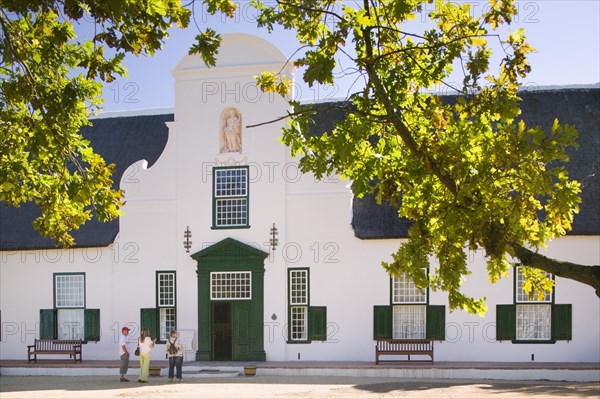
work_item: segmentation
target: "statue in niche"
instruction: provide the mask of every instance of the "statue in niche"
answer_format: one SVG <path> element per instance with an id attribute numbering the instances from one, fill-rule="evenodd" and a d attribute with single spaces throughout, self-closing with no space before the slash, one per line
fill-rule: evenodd
<path id="1" fill-rule="evenodd" d="M 220 149 L 220 153 L 237 152 L 242 152 L 242 143 L 241 130 L 242 122 L 241 113 L 235 108 L 230 107 L 225 109 L 222 113 L 221 120 Z"/>

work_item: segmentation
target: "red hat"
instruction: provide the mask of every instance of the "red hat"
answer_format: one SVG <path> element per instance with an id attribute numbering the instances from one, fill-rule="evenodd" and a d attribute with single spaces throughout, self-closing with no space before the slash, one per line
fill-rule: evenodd
<path id="1" fill-rule="evenodd" d="M 129 332 L 131 330 L 127 327 L 123 327 L 122 330 L 122 332 L 126 332 L 125 331 Z"/>

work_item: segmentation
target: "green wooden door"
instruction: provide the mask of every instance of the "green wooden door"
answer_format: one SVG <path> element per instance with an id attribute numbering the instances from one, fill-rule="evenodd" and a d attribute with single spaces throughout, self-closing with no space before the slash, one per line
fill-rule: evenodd
<path id="1" fill-rule="evenodd" d="M 250 360 L 251 356 L 252 343 L 251 330 L 251 322 L 250 301 L 234 301 L 232 304 L 232 325 L 233 329 L 232 356 L 232 360 L 236 361 Z"/>

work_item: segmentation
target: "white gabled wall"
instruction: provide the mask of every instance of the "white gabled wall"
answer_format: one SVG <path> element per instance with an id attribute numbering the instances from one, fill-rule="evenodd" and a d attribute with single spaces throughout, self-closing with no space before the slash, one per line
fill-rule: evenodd
<path id="1" fill-rule="evenodd" d="M 113 246 L 63 251 L 34 251 L 2 252 L 0 306 L 2 313 L 2 339 L 0 353 L 3 359 L 23 359 L 38 330 L 39 309 L 52 308 L 52 272 L 86 272 L 86 307 L 101 309 L 101 342 L 84 345 L 84 359 L 117 359 L 118 332 L 124 324 L 139 328 L 140 309 L 156 306 L 155 288 L 156 270 L 174 270 L 177 274 L 177 323 L 180 330 L 198 330 L 196 264 L 189 256 L 227 237 L 255 246 L 270 254 L 265 263 L 264 296 L 264 347 L 268 360 L 319 360 L 374 360 L 373 305 L 390 305 L 390 280 L 381 265 L 398 247 L 400 240 L 358 240 L 352 229 L 352 196 L 348 182 L 334 177 L 317 182 L 311 174 L 300 175 L 297 161 L 278 140 L 286 121 L 280 121 L 251 128 L 244 127 L 273 120 L 287 113 L 287 103 L 276 96 L 260 93 L 255 89 L 253 76 L 265 70 L 279 71 L 286 61 L 280 51 L 264 40 L 248 35 L 225 35 L 215 68 L 205 68 L 198 56 L 185 56 L 173 71 L 175 79 L 175 120 L 168 123 L 169 138 L 165 149 L 153 167 L 147 169 L 143 160 L 126 170 L 121 186 L 126 192 L 125 214 L 120 220 L 120 232 Z M 569 280 L 556 278 L 556 302 L 573 304 L 573 341 L 553 344 L 515 344 L 495 341 L 495 305 L 513 303 L 513 273 L 493 285 L 488 282 L 482 252 L 468 256 L 472 273 L 464 282 L 464 290 L 475 297 L 486 296 L 489 310 L 483 318 L 459 310 L 449 313 L 446 293 L 430 292 L 429 304 L 446 305 L 446 341 L 435 343 L 435 358 L 441 361 L 530 361 L 532 353 L 536 361 L 599 361 L 600 308 L 598 299 L 591 288 Z M 250 165 L 250 229 L 212 229 L 212 167 L 235 164 Z M 287 270 L 294 267 L 310 268 L 310 305 L 327 307 L 328 341 L 305 344 L 287 344 Z M 544 252 L 557 258 L 583 264 L 600 264 L 600 245 L 599 236 L 562 238 L 551 243 Z M 227 107 L 234 107 L 243 115 L 242 153 L 219 154 L 220 113 Z M 274 251 L 268 247 L 269 231 L 273 223 L 277 224 L 279 245 Z M 183 247 L 183 234 L 187 226 L 191 228 L 193 245 L 188 254 Z M 164 348 L 160 346 L 152 352 L 155 359 L 164 359 Z M 291 78 L 294 72 L 288 67 L 286 74 Z"/>

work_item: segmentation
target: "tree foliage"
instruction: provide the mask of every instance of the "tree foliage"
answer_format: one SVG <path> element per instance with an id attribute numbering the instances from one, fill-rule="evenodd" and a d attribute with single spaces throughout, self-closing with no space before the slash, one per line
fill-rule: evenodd
<path id="1" fill-rule="evenodd" d="M 369 0 L 351 5 L 336 0 L 316 1 L 285 0 L 274 3 L 254 2 L 260 12 L 258 23 L 270 29 L 277 25 L 294 30 L 305 53 L 294 64 L 303 68 L 303 78 L 309 85 L 332 83 L 335 66 L 342 60 L 353 67 L 353 72 L 365 85 L 349 96 L 345 110 L 348 116 L 329 134 L 310 136 L 307 128 L 310 115 L 305 111 L 291 114 L 291 122 L 282 139 L 300 159 L 301 170 L 320 176 L 338 174 L 351 180 L 354 195 L 375 194 L 378 201 L 386 201 L 399 207 L 399 215 L 414 221 L 407 240 L 384 266 L 392 275 L 407 274 L 420 286 L 448 292 L 451 309 L 462 308 L 473 313 L 485 312 L 484 298 L 470 298 L 461 292 L 461 284 L 470 271 L 467 266 L 467 249 L 484 248 L 489 279 L 494 282 L 507 274 L 516 257 L 521 263 L 592 285 L 600 297 L 600 268 L 565 264 L 543 257 L 536 252 L 548 242 L 567 233 L 578 210 L 580 184 L 570 179 L 564 166 L 568 159 L 566 149 L 576 145 L 576 131 L 555 121 L 549 133 L 519 121 L 519 82 L 531 70 L 526 56 L 532 51 L 521 29 L 503 34 L 500 26 L 510 24 L 516 13 L 513 0 L 491 0 L 483 15 L 474 15 L 470 5 L 438 0 L 429 15 L 430 24 L 419 32 L 411 31 L 409 22 L 422 14 L 424 2 L 417 0 Z M 540 271 L 527 272 L 527 287 L 532 294 L 552 286 Z M 265 73 L 257 79 L 263 90 L 280 92 L 287 78 Z M 449 86 L 458 95 L 449 101 L 431 92 L 438 85 Z M 420 271 L 436 258 L 438 264 L 427 282 Z M 447 83 L 458 68 L 464 77 L 458 87 Z M 494 47 L 500 51 L 500 62 L 497 68 L 491 65 Z"/>
<path id="2" fill-rule="evenodd" d="M 405 273 L 421 286 L 448 292 L 451 309 L 462 308 L 478 314 L 485 310 L 484 298 L 470 298 L 461 292 L 461 283 L 468 273 L 465 249 L 484 248 L 491 282 L 507 274 L 513 257 L 529 266 L 588 284 L 600 295 L 600 266 L 589 267 L 550 259 L 537 252 L 545 243 L 568 232 L 579 204 L 579 183 L 570 179 L 565 168 L 567 147 L 576 146 L 574 129 L 556 122 L 548 133 L 519 121 L 519 81 L 531 70 L 526 57 L 532 51 L 522 30 L 502 33 L 516 15 L 514 0 L 490 0 L 485 12 L 475 16 L 469 5 L 440 0 L 370 0 L 348 3 L 338 0 L 252 0 L 259 26 L 272 30 L 276 25 L 295 31 L 303 53 L 294 63 L 303 70 L 303 78 L 309 85 L 333 83 L 335 70 L 342 58 L 361 85 L 347 100 L 347 116 L 330 135 L 308 136 L 309 111 L 292 113 L 290 127 L 284 131 L 283 140 L 301 160 L 301 168 L 320 177 L 335 173 L 352 180 L 352 188 L 357 197 L 373 192 L 379 200 L 398 205 L 400 216 L 414 220 L 408 239 L 384 267 L 392 274 Z M 123 193 L 113 187 L 112 170 L 78 132 L 101 106 L 101 84 L 126 73 L 122 63 L 126 54 L 151 54 L 160 49 L 171 25 L 188 26 L 192 12 L 177 0 L 0 0 L 0 77 L 0 201 L 15 208 L 28 201 L 36 203 L 43 213 L 33 224 L 43 234 L 66 246 L 74 243 L 70 233 L 93 215 L 103 221 L 119 216 Z M 214 65 L 221 37 L 212 29 L 199 33 L 189 53 L 199 53 L 208 65 Z M 290 88 L 290 78 L 268 70 L 257 79 L 261 88 L 285 95 Z M 205 0 L 209 13 L 221 12 L 231 16 L 237 7 L 231 0 Z M 550 283 L 539 271 L 530 270 L 526 286 L 534 293 L 548 288 Z M 75 36 L 74 26 L 85 19 L 92 20 L 95 30 L 89 41 Z M 429 23 L 419 32 L 410 21 L 425 13 L 425 4 L 434 2 L 434 10 L 428 13 Z M 444 84 L 460 95 L 448 102 L 429 91 Z M 427 281 L 419 270 L 436 257 L 438 266 Z M 460 86 L 451 86 L 447 81 L 456 69 L 464 75 Z M 492 65 L 493 47 L 498 49 L 501 61 Z"/>
<path id="3" fill-rule="evenodd" d="M 127 1 L 65 0 L 0 0 L 2 7 L 0 17 L 0 192 L 0 200 L 9 206 L 18 207 L 25 202 L 34 202 L 41 210 L 41 216 L 34 221 L 34 227 L 60 244 L 68 246 L 73 244 L 72 230 L 77 229 L 94 214 L 101 221 L 112 220 L 120 214 L 123 193 L 113 187 L 112 176 L 114 165 L 107 165 L 79 132 L 81 127 L 89 123 L 88 119 L 101 105 L 101 81 L 109 82 L 126 73 L 122 63 L 126 54 L 152 54 L 159 49 L 168 35 L 167 31 L 174 23 L 184 28 L 189 24 L 191 12 L 176 0 L 131 0 Z M 210 0 L 209 5 L 211 12 L 233 13 L 235 6 L 228 0 Z M 76 36 L 74 26 L 92 20 L 96 32 L 87 40 Z M 210 64 L 211 51 L 220 38 L 214 31 L 201 38 L 214 44 L 198 49 Z"/>

